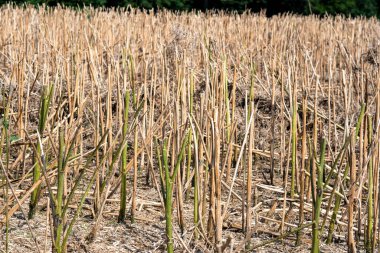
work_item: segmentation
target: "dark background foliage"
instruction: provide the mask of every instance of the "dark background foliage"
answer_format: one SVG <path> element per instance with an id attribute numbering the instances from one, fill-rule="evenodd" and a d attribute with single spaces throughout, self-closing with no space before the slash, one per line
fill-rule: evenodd
<path id="1" fill-rule="evenodd" d="M 236 11 L 241 12 L 247 9 L 257 12 L 261 10 L 266 10 L 266 14 L 270 16 L 282 13 L 293 13 L 306 15 L 311 13 L 323 16 L 326 14 L 336 15 L 340 14 L 353 17 L 360 16 L 364 16 L 368 17 L 375 16 L 380 17 L 380 0 L 16 0 L 11 2 L 18 4 L 22 4 L 27 3 L 35 5 L 45 4 L 49 6 L 54 6 L 58 4 L 74 7 L 82 7 L 85 5 L 91 5 L 95 7 L 116 7 L 118 6 L 123 7 L 130 6 L 148 9 L 156 9 L 164 8 L 174 10 L 201 10 L 214 9 Z M 0 4 L 4 4 L 9 2 L 9 0 L 0 0 Z"/>

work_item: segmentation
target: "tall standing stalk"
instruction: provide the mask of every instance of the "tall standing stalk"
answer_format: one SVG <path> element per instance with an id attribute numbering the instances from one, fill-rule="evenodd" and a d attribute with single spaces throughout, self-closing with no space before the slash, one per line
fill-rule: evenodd
<path id="1" fill-rule="evenodd" d="M 200 192 L 198 188 L 199 188 L 200 175 L 199 157 L 198 140 L 199 136 L 195 130 L 194 126 L 191 122 L 192 132 L 192 134 L 194 146 L 194 155 L 195 153 L 194 160 L 195 158 L 194 165 L 194 199 L 193 212 L 194 232 L 194 238 L 197 239 L 199 238 L 198 228 L 199 226 L 199 206 L 199 198 Z"/>
<path id="2" fill-rule="evenodd" d="M 128 145 L 126 144 L 122 152 L 121 157 L 121 165 L 120 169 L 121 179 L 120 200 L 120 207 L 119 211 L 118 222 L 121 223 L 125 221 L 126 209 L 126 195 L 127 173 L 127 153 Z M 123 122 L 122 139 L 121 143 L 123 143 L 127 135 L 128 129 L 129 106 L 130 94 L 129 90 L 126 90 L 126 92 L 124 96 L 124 101 Z"/>
<path id="3" fill-rule="evenodd" d="M 66 249 L 62 247 L 61 241 L 63 237 L 63 234 L 65 219 L 63 211 L 64 202 L 64 191 L 65 169 L 64 165 L 65 161 L 65 146 L 64 131 L 61 126 L 59 129 L 59 138 L 58 136 L 59 141 L 58 162 L 58 180 L 56 200 L 56 207 L 53 208 L 53 217 L 54 237 L 53 252 L 66 252 Z"/>
<path id="4" fill-rule="evenodd" d="M 226 127 L 226 140 L 228 144 L 230 142 L 231 134 L 231 128 L 232 130 L 231 121 L 231 117 L 230 106 L 228 82 L 227 73 L 226 59 L 224 59 L 223 64 L 222 83 L 224 86 L 224 100 L 226 115 L 225 113 Z"/>
<path id="5" fill-rule="evenodd" d="M 188 133 L 190 134 L 188 146 L 187 160 L 186 173 L 186 182 L 191 179 L 190 178 L 190 169 L 192 161 L 192 132 Z M 190 85 L 189 90 L 190 88 L 189 97 L 189 112 L 191 116 L 193 113 L 194 90 L 194 79 L 193 74 L 191 74 L 190 79 Z M 196 190 L 195 184 L 197 184 L 197 175 L 194 175 L 194 209 L 195 207 L 195 203 L 196 199 L 198 201 L 196 194 L 197 188 Z M 189 197 L 189 190 L 187 190 L 185 198 L 186 198 L 186 201 Z M 195 208 L 194 211 L 195 213 Z"/>
<path id="6" fill-rule="evenodd" d="M 236 100 L 236 66 L 234 69 L 234 73 L 231 91 L 230 93 L 231 109 L 231 117 L 233 121 L 235 120 Z M 232 151 L 228 153 L 226 173 L 226 182 L 230 182 L 230 176 L 233 158 L 235 152 L 237 147 L 234 147 Z M 236 131 L 232 133 L 231 132 L 230 141 L 230 145 L 232 145 L 234 140 L 235 142 L 236 140 Z M 251 77 L 251 83 L 253 83 L 253 77 Z"/>
<path id="7" fill-rule="evenodd" d="M 134 148 L 133 165 L 134 163 L 133 170 L 133 180 L 132 197 L 131 216 L 131 222 L 133 223 L 135 222 L 135 218 L 137 205 L 137 190 L 138 170 L 138 136 L 137 125 L 134 134 L 134 142 L 133 146 Z"/>
<path id="8" fill-rule="evenodd" d="M 291 122 L 292 126 L 291 130 L 292 130 L 291 136 L 292 142 L 292 161 L 291 180 L 291 193 L 290 197 L 294 199 L 295 191 L 296 176 L 297 158 L 297 109 L 298 105 L 297 104 L 297 86 L 296 81 L 293 85 L 293 89 L 292 108 L 292 120 Z"/>
<path id="9" fill-rule="evenodd" d="M 313 145 L 313 150 L 317 150 L 318 132 L 318 124 L 319 120 L 318 113 L 318 102 L 317 104 L 318 98 L 318 83 L 316 83 L 315 86 L 314 110 L 313 129 L 312 135 Z M 315 179 L 317 177 L 316 170 L 317 172 L 317 168 L 316 163 L 312 162 L 311 164 L 312 168 L 312 173 L 314 173 L 310 175 L 310 178 L 314 178 Z M 310 184 L 311 182 L 310 189 L 316 189 L 316 181 L 311 179 Z M 316 200 L 315 191 L 311 191 L 312 197 L 312 199 Z"/>
<path id="10" fill-rule="evenodd" d="M 320 156 L 319 163 L 317 167 L 317 173 L 316 192 L 315 197 L 316 195 L 315 201 L 313 205 L 313 217 L 314 221 L 312 227 L 312 248 L 311 252 L 314 253 L 319 253 L 319 239 L 320 241 L 319 235 L 320 237 L 319 231 L 320 233 L 319 221 L 321 212 L 321 208 L 323 193 L 323 173 L 325 165 L 325 157 L 326 141 L 323 137 L 321 141 Z"/>
<path id="11" fill-rule="evenodd" d="M 137 205 L 137 191 L 138 169 L 138 124 L 136 124 L 135 128 L 134 137 L 134 141 L 133 148 L 134 152 L 133 159 L 133 179 L 132 198 L 131 211 L 131 215 L 130 219 L 133 224 L 135 222 L 135 218 Z M 135 111 L 135 113 L 134 120 L 138 120 L 139 103 L 140 93 L 137 86 L 136 87 L 135 78 L 135 73 L 134 60 L 132 56 L 130 56 L 130 63 L 129 68 L 130 78 L 131 84 L 133 88 L 133 95 L 132 93 L 133 99 L 133 104 Z"/>
<path id="12" fill-rule="evenodd" d="M 173 232 L 172 222 L 173 196 L 173 186 L 183 158 L 186 150 L 189 135 L 187 133 L 182 143 L 181 149 L 177 157 L 175 165 L 173 169 L 169 169 L 168 154 L 168 139 L 164 140 L 162 151 L 162 163 L 161 163 L 164 168 L 160 167 L 161 175 L 164 175 L 165 181 L 164 193 L 165 207 L 166 230 L 167 242 L 167 253 L 174 253 Z M 158 158 L 160 159 L 160 152 L 158 152 L 159 156 Z"/>
<path id="13" fill-rule="evenodd" d="M 218 109 L 215 109 L 214 114 L 214 123 L 213 140 L 213 144 L 212 169 L 214 178 L 215 188 L 215 196 L 210 196 L 215 198 L 215 239 L 216 252 L 221 252 L 222 244 L 222 224 L 223 222 L 221 201 L 222 201 L 221 183 L 220 166 L 220 148 L 221 144 L 220 129 L 220 115 Z"/>
<path id="14" fill-rule="evenodd" d="M 9 188 L 6 183 L 7 179 L 7 175 L 9 172 L 10 145 L 9 134 L 9 115 L 10 103 L 9 98 L 7 99 L 3 99 L 2 104 L 3 108 L 5 108 L 4 113 L 2 119 L 2 127 L 0 143 L 0 158 L 3 154 L 3 150 L 4 142 L 5 142 L 6 165 L 5 169 L 6 169 L 4 173 L 2 178 L 2 182 L 4 186 L 3 197 L 4 195 L 5 213 L 9 213 L 8 212 L 9 198 Z M 5 229 L 5 252 L 8 253 L 9 251 L 9 223 L 10 217 L 6 214 Z M 4 94 L 1 95 L 4 96 Z"/>
<path id="15" fill-rule="evenodd" d="M 350 165 L 349 163 L 350 169 L 350 190 L 348 208 L 348 242 L 347 240 L 348 248 L 348 253 L 352 253 L 356 252 L 356 250 L 354 234 L 353 226 L 354 222 L 355 201 L 356 189 L 356 151 L 355 153 L 356 135 L 354 134 L 351 135 L 350 150 Z"/>
<path id="16" fill-rule="evenodd" d="M 366 234 L 366 243 L 365 241 L 366 251 L 367 253 L 373 252 L 373 225 L 374 221 L 373 210 L 373 192 L 374 188 L 373 181 L 373 161 L 372 156 L 369 161 L 368 168 L 368 202 L 367 206 L 368 218 Z M 372 143 L 372 131 L 373 133 L 372 124 L 372 118 L 369 114 L 367 118 L 368 136 L 368 143 Z"/>
<path id="17" fill-rule="evenodd" d="M 305 186 L 306 184 L 304 180 L 305 180 L 306 159 L 307 143 L 306 139 L 307 139 L 306 127 L 307 121 L 307 92 L 303 86 L 302 114 L 302 148 L 301 153 L 302 151 L 301 158 L 301 170 L 299 174 L 300 189 L 299 198 L 300 202 L 299 213 L 299 226 L 302 226 L 304 221 L 304 202 Z M 302 229 L 298 231 L 297 236 L 296 245 L 300 245 L 300 244 L 302 240 Z"/>
<path id="18" fill-rule="evenodd" d="M 251 122 L 251 126 L 249 128 L 249 138 L 247 150 L 248 154 L 247 178 L 247 182 L 246 203 L 246 211 L 245 230 L 247 236 L 251 233 L 252 225 L 252 213 L 251 209 L 252 203 L 252 185 L 253 163 L 253 154 L 255 134 L 254 121 L 254 113 L 252 113 L 254 110 L 254 83 L 252 79 L 250 90 L 249 103 L 249 108 L 247 118 L 247 122 Z M 248 115 L 252 115 L 253 119 L 248 119 Z M 247 249 L 249 249 L 250 245 L 249 246 L 249 242 L 246 246 Z M 271 181 L 273 181 L 272 173 L 271 175 Z"/>
<path id="19" fill-rule="evenodd" d="M 380 243 L 379 245 L 378 240 L 380 237 L 380 231 L 378 228 L 378 224 L 380 224 L 379 210 L 380 206 L 379 181 L 380 154 L 380 143 L 377 143 L 375 151 L 375 154 L 373 158 L 373 183 L 374 187 L 373 192 L 373 218 L 374 216 L 373 225 L 373 232 L 372 245 L 373 249 L 378 248 L 379 251 L 380 249 Z M 375 120 L 373 121 L 378 122 L 380 121 L 380 94 L 378 91 L 377 93 L 376 100 Z M 380 90 L 380 82 L 378 79 L 377 84 L 377 90 Z"/>
<path id="20" fill-rule="evenodd" d="M 270 153 L 271 157 L 270 158 L 270 181 L 271 185 L 274 185 L 274 178 L 275 160 L 274 156 L 275 142 L 275 120 L 276 116 L 275 109 L 275 93 L 276 91 L 275 82 L 276 81 L 272 80 L 271 99 L 271 136 Z"/>
<path id="21" fill-rule="evenodd" d="M 42 137 L 43 135 L 47 120 L 49 109 L 50 102 L 52 98 L 53 84 L 48 86 L 43 86 L 41 93 L 41 99 L 39 111 L 39 116 L 38 131 Z M 41 185 L 39 185 L 33 192 L 31 196 L 31 201 L 30 199 L 28 218 L 31 219 L 33 218 L 36 212 L 41 190 Z M 39 180 L 41 176 L 41 165 L 37 162 L 39 157 L 41 156 L 41 149 L 40 145 L 37 145 L 37 149 L 33 159 L 34 166 L 33 173 L 33 184 Z"/>
<path id="22" fill-rule="evenodd" d="M 190 132 L 189 142 L 188 149 L 188 157 L 187 155 L 188 163 L 188 175 L 189 173 L 189 169 L 191 161 L 191 143 L 193 140 L 194 146 L 194 152 L 195 156 L 194 167 L 194 194 L 193 211 L 194 233 L 194 238 L 198 240 L 199 234 L 198 235 L 199 212 L 199 179 L 200 181 L 199 155 L 203 154 L 199 154 L 198 145 L 198 138 L 201 138 L 201 136 L 197 136 L 192 124 L 192 132 Z M 190 116 L 193 116 L 193 112 L 194 90 L 194 75 L 195 74 L 191 73 L 190 82 L 190 92 L 189 94 L 190 98 L 189 100 Z M 189 174 L 188 177 L 189 179 Z"/>

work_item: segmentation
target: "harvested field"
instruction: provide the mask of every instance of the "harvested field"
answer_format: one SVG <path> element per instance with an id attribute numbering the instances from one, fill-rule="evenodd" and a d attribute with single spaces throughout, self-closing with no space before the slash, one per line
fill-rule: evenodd
<path id="1" fill-rule="evenodd" d="M 380 114 L 380 22 L 375 19 L 282 15 L 270 18 L 248 12 L 241 14 L 219 12 L 197 13 L 150 12 L 131 9 L 83 9 L 15 7 L 7 5 L 0 8 L 0 252 L 7 252 L 255 252 L 377 252 L 379 245 L 379 178 L 380 156 L 379 136 Z"/>

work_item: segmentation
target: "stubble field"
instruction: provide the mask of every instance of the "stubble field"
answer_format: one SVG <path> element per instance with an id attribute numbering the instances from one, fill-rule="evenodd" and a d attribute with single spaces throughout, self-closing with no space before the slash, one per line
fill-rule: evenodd
<path id="1" fill-rule="evenodd" d="M 144 12 L 132 9 L 100 10 L 89 8 L 81 10 L 2 6 L 0 10 L 0 110 L 1 116 L 0 155 L 0 252 L 225 252 L 335 252 L 376 251 L 379 244 L 379 176 L 380 152 L 378 131 L 380 122 L 380 23 L 375 19 L 324 18 L 286 15 L 269 18 L 262 14 L 213 12 L 203 13 Z"/>

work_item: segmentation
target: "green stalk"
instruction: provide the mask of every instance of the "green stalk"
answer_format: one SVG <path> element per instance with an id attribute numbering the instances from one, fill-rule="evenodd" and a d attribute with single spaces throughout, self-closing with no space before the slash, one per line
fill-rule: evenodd
<path id="1" fill-rule="evenodd" d="M 168 148 L 167 150 L 168 143 L 168 139 L 165 140 L 163 146 L 162 157 L 163 161 L 162 161 L 165 172 L 166 193 L 165 194 L 165 212 L 166 224 L 167 246 L 167 253 L 174 253 L 173 233 L 172 222 L 172 213 L 173 191 L 173 186 L 175 179 L 180 167 L 180 165 L 184 156 L 186 147 L 189 140 L 189 133 L 187 133 L 184 140 L 183 140 L 180 152 L 177 157 L 177 160 L 173 172 L 170 176 L 170 172 L 168 162 Z"/>
<path id="2" fill-rule="evenodd" d="M 371 253 L 369 252 L 373 252 L 373 224 L 374 220 L 373 213 L 373 192 L 374 188 L 373 181 L 373 162 L 372 157 L 369 161 L 368 168 L 368 202 L 367 206 L 368 214 L 368 220 L 365 246 L 366 244 L 366 252 Z M 373 138 L 372 133 L 373 132 L 372 125 L 372 118 L 369 114 L 368 119 L 368 143 L 371 143 Z"/>
<path id="3" fill-rule="evenodd" d="M 101 140 L 93 152 L 89 156 L 86 163 L 78 176 L 75 180 L 74 186 L 72 187 L 68 197 L 64 199 L 64 189 L 65 169 L 75 146 L 74 143 L 79 132 L 79 127 L 72 138 L 72 139 L 67 152 L 65 150 L 65 141 L 63 132 L 59 128 L 59 141 L 58 164 L 58 175 L 57 194 L 54 195 L 48 182 L 46 181 L 51 202 L 52 207 L 53 225 L 53 235 L 54 237 L 52 241 L 53 247 L 53 252 L 62 253 L 67 253 L 67 242 L 69 236 L 82 208 L 85 199 L 93 183 L 99 167 L 94 170 L 93 175 L 82 198 L 79 206 L 77 209 L 73 219 L 71 220 L 70 224 L 66 224 L 66 220 L 65 218 L 69 204 L 73 198 L 75 192 L 78 187 L 81 180 L 91 164 L 95 155 L 108 134 L 108 130 L 102 137 Z M 46 160 L 44 156 L 40 157 L 37 157 L 37 161 L 41 167 L 45 179 L 47 181 Z M 32 144 L 34 151 L 37 151 L 33 143 Z"/>
<path id="4" fill-rule="evenodd" d="M 91 178 L 87 185 L 85 192 L 83 193 L 73 218 L 70 223 L 65 225 L 65 229 L 61 245 L 62 249 L 66 250 L 67 246 L 68 239 L 71 234 L 73 227 L 76 222 L 83 207 L 83 205 L 89 192 L 93 185 L 96 178 L 97 172 L 102 164 L 101 162 L 94 170 Z M 90 168 L 93 160 L 101 146 L 104 142 L 107 136 L 109 131 L 107 129 L 96 147 L 89 156 L 86 163 L 83 167 L 79 175 L 75 180 L 75 183 L 70 192 L 70 193 L 66 199 L 66 203 L 62 211 L 63 215 L 67 212 L 69 204 L 73 198 L 75 192 L 84 176 L 86 171 Z M 74 146 L 70 146 L 68 154 L 70 153 L 71 147 Z M 72 139 L 75 140 L 75 138 Z M 65 251 L 62 252 L 65 253 Z M 69 159 L 64 159 L 67 160 Z M 67 225 L 67 229 L 66 226 Z"/>
<path id="5" fill-rule="evenodd" d="M 65 148 L 64 133 L 60 126 L 59 131 L 59 142 L 58 165 L 58 181 L 56 201 L 56 206 L 54 209 L 54 215 L 53 219 L 54 225 L 54 237 L 55 235 L 54 241 L 55 251 L 59 253 L 65 251 L 61 246 L 61 239 L 63 231 L 64 215 L 62 211 L 63 203 L 64 188 L 65 170 L 64 164 L 65 156 Z"/>
<path id="6" fill-rule="evenodd" d="M 326 243 L 328 244 L 332 243 L 333 233 L 335 229 L 335 226 L 338 212 L 340 208 L 341 202 L 341 196 L 337 194 L 335 194 L 335 202 L 332 216 L 329 225 L 329 229 L 327 238 Z M 345 140 L 344 144 L 334 162 L 334 163 L 325 183 L 326 184 L 328 183 L 339 161 L 345 153 L 350 142 L 351 137 L 347 136 Z M 361 109 L 357 123 L 356 122 L 355 132 L 354 132 L 356 137 L 358 136 L 363 119 L 364 119 L 366 104 L 362 104 Z M 347 163 L 343 174 L 342 183 L 346 180 L 349 170 L 349 164 Z M 343 193 L 343 189 L 340 185 L 339 188 L 340 193 Z"/>
<path id="7" fill-rule="evenodd" d="M 159 147 L 158 142 L 156 138 L 155 142 L 157 147 L 156 152 L 158 159 L 158 164 L 160 175 L 160 181 L 161 191 L 163 196 L 164 204 L 166 203 L 165 183 L 165 176 L 163 170 L 163 166 L 162 164 L 163 162 L 161 158 L 161 152 L 159 148 L 158 149 L 158 145 Z"/>
<path id="8" fill-rule="evenodd" d="M 325 156 L 326 142 L 324 138 L 322 138 L 321 142 L 320 159 L 317 174 L 318 179 L 317 177 L 316 197 L 315 202 L 313 206 L 313 213 L 314 219 L 312 231 L 312 248 L 311 252 L 314 253 L 319 253 L 319 231 L 320 233 L 319 221 L 321 212 L 321 208 L 323 193 L 323 173 L 325 165 Z"/>
<path id="9" fill-rule="evenodd" d="M 83 207 L 83 205 L 95 180 L 96 176 L 96 171 L 100 170 L 99 169 L 99 167 L 97 167 L 94 172 L 91 178 L 89 183 L 88 183 L 85 191 L 82 195 L 80 202 L 76 211 L 73 218 L 70 223 L 69 223 L 64 235 L 62 242 L 62 246 L 61 247 L 65 249 L 67 246 L 68 239 L 71 234 L 73 227 L 76 222 Z M 88 167 L 86 167 L 82 169 L 85 171 L 89 168 Z M 76 181 L 76 183 L 78 182 L 79 184 L 79 180 L 80 178 L 79 177 Z"/>
<path id="10" fill-rule="evenodd" d="M 113 152 L 113 153 L 110 165 L 107 167 L 109 167 L 107 172 L 102 182 L 99 187 L 99 192 L 101 197 L 103 193 L 105 188 L 109 182 L 114 172 L 116 162 L 117 163 L 118 162 L 124 148 L 127 144 L 127 142 L 124 138 L 123 144 L 119 145 L 115 152 L 114 153 L 113 151 L 113 147 L 109 147 L 107 153 Z M 142 107 L 140 106 L 134 114 L 132 122 L 133 122 L 128 130 L 133 129 L 137 132 L 137 127 L 136 120 L 140 111 Z M 104 164 L 105 160 L 107 159 L 107 155 L 104 155 L 102 159 L 99 164 Z M 134 150 L 138 150 L 136 146 Z M 116 135 L 119 135 L 120 131 L 119 133 Z M 106 131 L 109 132 L 109 130 Z"/>
<path id="11" fill-rule="evenodd" d="M 128 146 L 126 144 L 121 155 L 121 166 L 120 170 L 121 178 L 121 184 L 120 203 L 120 207 L 119 211 L 118 222 L 121 223 L 125 221 L 126 209 L 126 198 L 127 170 L 126 171 L 127 164 L 127 150 Z M 130 94 L 131 93 L 127 89 L 124 99 L 123 127 L 122 134 L 122 144 L 127 135 L 128 127 L 129 106 Z"/>
<path id="12" fill-rule="evenodd" d="M 39 121 L 38 130 L 41 136 L 43 136 L 46 124 L 49 107 L 52 96 L 53 89 L 53 85 L 51 85 L 42 87 L 40 107 Z M 34 217 L 36 210 L 41 190 L 41 185 L 39 185 L 33 192 L 31 195 L 31 201 L 30 199 L 28 218 L 31 219 Z M 41 176 L 41 165 L 37 161 L 37 156 L 40 157 L 42 152 L 40 145 L 37 145 L 37 150 L 34 156 L 33 161 L 35 165 L 33 171 L 33 184 L 39 180 Z"/>
<path id="13" fill-rule="evenodd" d="M 331 220 L 329 225 L 329 229 L 328 236 L 326 241 L 326 245 L 327 244 L 333 243 L 332 242 L 333 231 L 335 230 L 335 220 L 336 222 L 338 212 L 340 208 L 341 197 L 340 195 L 336 195 L 334 209 L 333 208 L 333 213 L 331 217 Z"/>
<path id="14" fill-rule="evenodd" d="M 174 251 L 173 239 L 172 222 L 172 193 L 173 189 L 172 188 L 173 183 L 170 176 L 168 161 L 168 153 L 167 148 L 168 142 L 167 138 L 164 142 L 162 154 L 163 164 L 165 171 L 165 182 L 166 186 L 165 203 L 165 212 L 166 224 L 167 246 L 167 252 L 169 253 L 173 253 Z"/>
<path id="15" fill-rule="evenodd" d="M 334 233 L 336 221 L 338 212 L 340 208 L 341 202 L 341 195 L 336 194 L 335 199 L 335 203 L 329 226 L 329 230 L 328 235 L 326 242 L 326 244 L 328 244 L 332 243 L 333 231 Z M 342 181 L 347 177 L 349 170 L 349 164 L 347 164 L 345 168 L 343 177 Z M 340 193 L 343 194 L 343 191 L 340 185 Z"/>
<path id="16" fill-rule="evenodd" d="M 348 222 L 347 220 L 348 225 L 347 227 L 348 239 L 347 244 L 348 248 L 348 252 L 352 253 L 356 252 L 356 243 L 353 228 L 354 230 L 354 217 L 356 209 L 357 209 L 355 204 L 356 184 L 357 173 L 356 158 L 356 149 L 355 151 L 356 143 L 356 136 L 355 136 L 351 134 L 350 148 L 349 163 L 348 163 L 350 168 L 349 183 L 349 188 L 350 186 L 349 192 L 348 205 L 347 210 L 348 208 Z"/>
<path id="17" fill-rule="evenodd" d="M 106 138 L 108 135 L 109 130 L 106 130 L 98 144 L 89 156 L 85 164 L 76 179 L 73 187 L 72 187 L 70 192 L 66 198 L 66 202 L 62 212 L 65 213 L 66 213 L 70 203 L 74 196 L 74 194 L 78 188 L 80 183 L 84 176 L 87 168 L 88 169 L 91 165 L 92 163 L 94 158 L 95 158 L 97 153 L 106 139 Z M 93 172 L 96 174 L 97 169 Z"/>
<path id="18" fill-rule="evenodd" d="M 350 136 L 347 136 L 344 143 L 342 148 L 341 148 L 339 153 L 335 160 L 329 173 L 325 181 L 325 186 L 329 182 L 336 168 L 339 161 L 343 155 L 347 148 L 350 142 Z M 366 105 L 364 102 L 361 106 L 360 114 L 359 115 L 358 120 L 355 127 L 355 135 L 358 136 L 360 130 L 360 126 L 361 126 L 365 115 Z M 345 180 L 345 178 L 342 179 Z"/>

